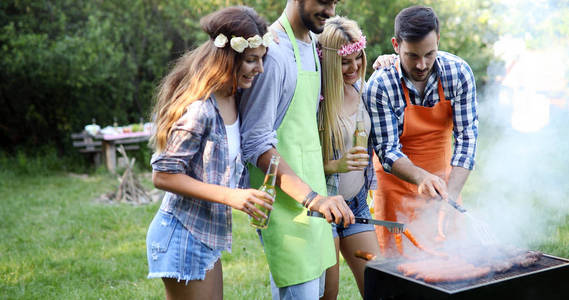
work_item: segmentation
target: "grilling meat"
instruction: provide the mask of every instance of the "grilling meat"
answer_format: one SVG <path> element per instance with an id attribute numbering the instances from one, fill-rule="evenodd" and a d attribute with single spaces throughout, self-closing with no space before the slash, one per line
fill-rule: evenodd
<path id="1" fill-rule="evenodd" d="M 373 260 L 377 257 L 376 256 L 375 254 L 360 250 L 356 250 L 354 254 L 357 257 L 363 259 L 367 261 Z"/>
<path id="2" fill-rule="evenodd" d="M 468 265 L 461 266 L 454 269 L 445 270 L 437 274 L 432 274 L 424 277 L 424 281 L 428 283 L 453 282 L 456 281 L 471 280 L 488 275 L 491 270 L 489 267 L 476 267 L 472 265 L 466 264 Z"/>
<path id="3" fill-rule="evenodd" d="M 448 258 L 448 255 L 445 253 L 439 252 L 425 247 L 417 241 L 417 240 L 411 233 L 408 229 L 405 229 L 403 233 L 409 240 L 413 245 L 427 254 L 433 256 L 444 258 Z M 398 248 L 400 253 L 402 253 L 401 234 L 397 234 L 399 235 L 396 235 L 396 244 Z"/>
<path id="4" fill-rule="evenodd" d="M 492 270 L 488 267 L 477 267 L 460 258 L 451 258 L 447 260 L 441 259 L 431 259 L 414 262 L 399 264 L 398 269 L 404 275 L 409 277 L 412 276 L 420 280 L 431 283 L 455 281 L 467 280 L 476 278 L 487 275 Z"/>
<path id="5" fill-rule="evenodd" d="M 542 253 L 537 251 L 528 251 L 528 252 L 521 254 L 518 255 L 511 260 L 511 261 L 514 266 L 526 267 L 530 266 L 536 263 L 542 255 Z"/>
<path id="6" fill-rule="evenodd" d="M 513 263 L 510 261 L 503 261 L 499 262 L 496 262 L 496 263 L 492 265 L 492 271 L 496 272 L 497 273 L 502 273 L 506 272 L 513 267 Z"/>
<path id="7" fill-rule="evenodd" d="M 496 249 L 493 254 L 491 251 L 484 261 L 478 261 L 480 265 L 487 266 L 491 268 L 493 272 L 498 273 L 502 273 L 506 272 L 512 268 L 517 267 L 526 267 L 530 266 L 534 264 L 539 260 L 542 255 L 542 253 L 538 251 L 526 251 L 518 249 L 508 248 L 503 248 L 499 254 L 496 254 Z"/>
<path id="8" fill-rule="evenodd" d="M 469 259 L 460 257 L 454 257 L 447 259 L 438 258 L 402 263 L 396 268 L 405 276 L 412 277 L 430 283 L 451 282 L 472 280 L 478 278 L 486 276 L 492 273 L 502 273 L 507 271 L 514 267 L 527 267 L 536 263 L 540 258 L 543 253 L 535 251 L 525 251 L 506 249 L 502 249 L 501 255 L 492 257 L 485 256 L 484 260 Z M 492 250 L 485 254 L 495 255 Z M 508 257 L 503 256 L 506 253 Z"/>
<path id="9" fill-rule="evenodd" d="M 464 262 L 463 260 L 451 259 L 446 260 L 444 259 L 427 259 L 429 260 L 424 260 L 400 264 L 397 269 L 406 276 L 419 276 L 421 277 L 430 272 L 434 269 L 446 269 L 451 268 Z"/>

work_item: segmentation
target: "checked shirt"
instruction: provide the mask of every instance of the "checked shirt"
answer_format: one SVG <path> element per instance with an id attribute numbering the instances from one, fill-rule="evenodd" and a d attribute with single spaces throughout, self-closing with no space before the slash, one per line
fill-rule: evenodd
<path id="1" fill-rule="evenodd" d="M 398 140 L 403 130 L 404 111 L 406 104 L 401 81 L 404 80 L 409 90 L 410 102 L 415 105 L 431 107 L 440 101 L 438 93 L 438 79 L 440 77 L 446 99 L 451 101 L 453 117 L 453 134 L 455 141 L 451 165 L 465 168 L 469 170 L 473 169 L 475 162 L 476 143 L 478 134 L 478 122 L 476 89 L 474 76 L 470 67 L 463 59 L 446 52 L 438 51 L 433 71 L 428 79 L 422 99 L 414 86 L 408 78 L 397 70 L 395 65 L 375 71 L 370 78 L 363 94 L 364 100 L 370 114 L 372 124 L 371 135 L 375 150 L 385 171 L 390 173 L 393 163 L 398 159 L 406 156 L 401 150 L 402 146 Z"/>
<path id="2" fill-rule="evenodd" d="M 213 96 L 203 101 L 196 101 L 189 105 L 186 111 L 179 120 L 175 123 L 169 136 L 165 150 L 160 153 L 154 154 L 151 162 L 153 171 L 185 174 L 204 183 L 226 186 L 230 186 L 230 176 L 236 176 L 235 182 L 239 182 L 238 187 L 248 186 L 246 169 L 243 164 L 240 155 L 237 156 L 235 173 L 231 174 L 230 169 L 227 136 L 224 124 Z M 167 192 L 162 201 L 160 209 L 173 214 L 193 236 L 209 247 L 213 249 L 230 251 L 232 239 L 231 233 L 232 227 L 232 221 L 231 208 L 223 204 L 183 196 Z"/>

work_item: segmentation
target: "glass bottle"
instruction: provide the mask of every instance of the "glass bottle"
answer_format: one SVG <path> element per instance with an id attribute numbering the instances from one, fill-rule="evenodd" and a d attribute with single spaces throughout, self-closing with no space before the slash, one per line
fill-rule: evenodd
<path id="1" fill-rule="evenodd" d="M 258 189 L 265 192 L 275 199 L 276 195 L 275 185 L 276 183 L 277 171 L 280 157 L 276 155 L 273 155 L 270 160 L 270 164 L 267 170 L 263 185 Z M 256 204 L 255 205 L 257 208 L 267 215 L 267 218 L 261 218 L 258 220 L 254 218 L 250 218 L 250 225 L 256 228 L 260 229 L 264 229 L 268 227 L 269 219 L 271 211 L 264 207 Z"/>
<path id="2" fill-rule="evenodd" d="M 358 110 L 356 120 L 356 128 L 354 132 L 353 139 L 353 146 L 356 147 L 356 146 L 363 147 L 367 154 L 367 150 L 368 136 L 365 130 L 364 116 L 364 112 L 365 110 L 358 106 Z"/>
<path id="3" fill-rule="evenodd" d="M 368 195 L 368 205 L 370 213 L 372 216 L 373 217 L 375 211 L 374 208 L 374 195 L 372 190 L 369 190 Z"/>

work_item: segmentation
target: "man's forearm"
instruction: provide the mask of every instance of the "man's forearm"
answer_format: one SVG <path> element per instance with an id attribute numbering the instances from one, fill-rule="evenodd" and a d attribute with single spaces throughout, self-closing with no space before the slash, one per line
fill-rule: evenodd
<path id="1" fill-rule="evenodd" d="M 403 157 L 398 159 L 393 163 L 391 171 L 392 174 L 403 180 L 413 184 L 418 185 L 422 182 L 423 177 L 429 173 L 421 168 L 415 165 L 406 157 Z"/>
<path id="2" fill-rule="evenodd" d="M 284 192 L 297 201 L 301 203 L 311 190 L 310 186 L 303 182 L 301 178 L 297 176 L 284 159 L 281 156 L 279 163 L 277 174 L 277 184 Z M 270 163 L 270 160 L 273 154 L 280 155 L 275 148 L 271 148 L 267 151 L 258 157 L 257 163 L 258 167 L 265 173 Z"/>
<path id="3" fill-rule="evenodd" d="M 449 196 L 453 199 L 456 200 L 462 190 L 464 185 L 470 174 L 470 170 L 461 167 L 457 167 L 453 166 L 450 175 L 449 180 L 447 184 Z"/>
<path id="4" fill-rule="evenodd" d="M 439 197 L 448 198 L 448 186 L 444 179 L 421 168 L 413 164 L 408 158 L 404 157 L 397 160 L 393 163 L 392 173 L 401 179 L 416 185 L 418 189 L 418 193 L 431 198 L 437 198 Z M 459 172 L 456 179 L 462 178 Z"/>
<path id="5" fill-rule="evenodd" d="M 317 211 L 324 215 L 328 222 L 333 222 L 337 224 L 343 223 L 345 227 L 354 223 L 354 216 L 341 195 L 331 196 L 327 197 L 322 195 L 317 195 L 311 199 L 310 205 L 306 205 L 309 210 L 313 211 Z M 277 173 L 277 185 L 287 194 L 301 204 L 307 195 L 312 191 L 311 187 L 307 184 L 299 177 L 295 173 L 281 156 Z M 270 159 L 273 154 L 280 155 L 274 147 L 259 156 L 257 163 L 258 167 L 262 170 L 266 170 L 270 163 Z"/>

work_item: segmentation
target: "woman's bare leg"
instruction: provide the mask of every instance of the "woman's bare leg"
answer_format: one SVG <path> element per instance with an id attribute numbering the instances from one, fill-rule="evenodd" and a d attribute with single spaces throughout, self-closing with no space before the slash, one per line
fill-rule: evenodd
<path id="1" fill-rule="evenodd" d="M 366 231 L 343 238 L 340 241 L 340 250 L 344 258 L 352 271 L 362 298 L 364 294 L 364 274 L 366 261 L 355 256 L 356 249 L 375 254 L 378 257 L 380 254 L 380 249 L 375 231 Z"/>
<path id="2" fill-rule="evenodd" d="M 189 300 L 198 299 L 208 299 L 223 300 L 223 280 L 221 260 L 218 260 L 214 265 L 214 267 L 206 273 L 204 280 L 192 280 L 186 286 L 186 281 L 178 281 L 177 279 L 169 278 L 162 278 L 165 286 L 167 300 L 174 300 L 185 299 Z"/>
<path id="3" fill-rule="evenodd" d="M 339 249 L 340 241 L 337 236 L 334 240 L 336 252 L 336 264 L 326 270 L 325 281 L 325 291 L 323 296 L 320 300 L 333 300 L 337 299 L 339 288 Z"/>

